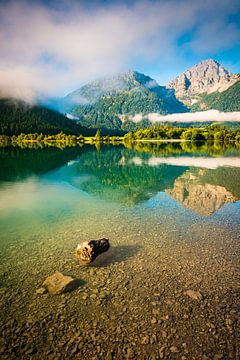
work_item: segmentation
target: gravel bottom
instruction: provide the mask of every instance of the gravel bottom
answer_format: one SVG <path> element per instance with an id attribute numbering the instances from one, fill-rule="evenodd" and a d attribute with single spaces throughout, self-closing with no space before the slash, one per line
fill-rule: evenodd
<path id="1" fill-rule="evenodd" d="M 109 251 L 101 256 L 90 266 L 81 266 L 74 257 L 74 250 L 79 239 L 81 230 L 71 227 L 56 231 L 47 237 L 36 234 L 23 242 L 9 242 L 1 256 L 1 281 L 0 285 L 1 313 L 1 332 L 0 353 L 2 359 L 147 359 L 190 359 L 201 360 L 240 359 L 239 312 L 240 307 L 239 236 L 235 228 L 196 223 L 188 227 L 184 235 L 174 229 L 164 232 L 150 224 L 146 228 L 133 233 L 121 226 L 109 232 L 111 247 Z M 74 292 L 59 295 L 37 294 L 35 290 L 40 287 L 45 278 L 58 270 L 81 280 L 80 285 Z M 98 234 L 102 234 L 101 227 Z"/>

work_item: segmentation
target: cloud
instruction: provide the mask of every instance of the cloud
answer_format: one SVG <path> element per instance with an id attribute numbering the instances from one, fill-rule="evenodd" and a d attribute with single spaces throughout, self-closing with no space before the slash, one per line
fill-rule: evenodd
<path id="1" fill-rule="evenodd" d="M 144 119 L 148 119 L 151 123 L 164 122 L 185 122 L 183 123 L 192 122 L 207 122 L 211 121 L 218 122 L 240 122 L 240 112 L 220 112 L 217 110 L 209 110 L 207 111 L 191 113 L 179 113 L 167 115 L 161 115 L 158 113 L 149 113 L 148 115 L 136 114 L 130 118 L 133 122 L 138 123 Z"/>
<path id="2" fill-rule="evenodd" d="M 216 169 L 219 167 L 240 167 L 240 157 L 220 157 L 216 158 L 204 157 L 187 157 L 151 157 L 146 160 L 144 160 L 138 157 L 134 157 L 130 162 L 138 166 L 144 165 L 153 166 L 158 166 L 162 164 L 166 164 L 174 166 L 191 167 L 198 167 L 210 169 Z"/>
<path id="3" fill-rule="evenodd" d="M 186 33 L 196 33 L 188 44 L 194 52 L 197 47 L 202 48 L 206 42 L 206 47 L 219 48 L 219 37 L 214 33 L 215 29 L 228 29 L 224 35 L 225 47 L 231 48 L 238 41 L 239 27 L 234 23 L 229 23 L 229 17 L 235 13 L 239 7 L 237 0 L 204 2 L 184 0 L 138 1 L 99 2 L 95 1 L 90 5 L 83 1 L 15 1 L 0 2 L 0 89 L 4 94 L 30 98 L 39 93 L 58 95 L 71 90 L 96 77 L 138 65 L 141 58 L 141 63 L 150 63 L 158 58 L 160 62 L 170 58 L 177 58 L 179 51 L 178 39 Z M 212 29 L 208 27 L 209 34 L 204 30 L 213 19 L 215 24 Z M 218 21 L 214 14 L 218 13 Z"/>
<path id="4" fill-rule="evenodd" d="M 221 19 L 217 19 L 204 27 L 206 28 L 201 28 L 196 37 L 191 43 L 191 47 L 195 52 L 200 54 L 205 53 L 208 51 L 215 53 L 229 49 L 229 44 L 240 43 L 240 32 L 238 27 L 236 24 L 232 23 L 227 24 L 227 22 L 223 28 Z M 213 37 L 217 34 L 217 36 Z"/>

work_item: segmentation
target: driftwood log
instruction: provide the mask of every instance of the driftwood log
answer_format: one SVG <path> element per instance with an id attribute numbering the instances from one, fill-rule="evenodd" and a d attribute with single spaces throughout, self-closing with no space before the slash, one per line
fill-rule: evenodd
<path id="1" fill-rule="evenodd" d="M 91 263 L 95 260 L 97 256 L 108 250 L 110 246 L 109 241 L 108 239 L 102 238 L 104 239 L 95 240 L 91 240 L 78 245 L 76 251 L 76 256 L 80 261 L 81 263 L 86 265 Z"/>

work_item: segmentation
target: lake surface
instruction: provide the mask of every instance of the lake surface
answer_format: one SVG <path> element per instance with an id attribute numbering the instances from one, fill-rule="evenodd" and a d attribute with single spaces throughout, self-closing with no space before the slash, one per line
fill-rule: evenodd
<path id="1" fill-rule="evenodd" d="M 240 206 L 240 150 L 233 146 L 183 144 L 138 144 L 134 149 L 121 146 L 106 146 L 96 150 L 94 146 L 75 147 L 63 149 L 53 148 L 34 149 L 26 148 L 0 148 L 0 264 L 1 336 L 0 351 L 3 359 L 212 359 L 236 359 L 240 356 L 239 317 L 240 278 L 239 274 Z M 56 271 L 81 279 L 81 285 L 73 292 L 60 295 L 37 294 L 36 289 L 40 288 L 44 280 Z M 112 246 L 90 266 L 81 266 L 74 255 L 76 246 L 83 241 L 108 237 Z M 190 296 L 188 290 L 196 291 L 200 298 L 196 300 Z"/>

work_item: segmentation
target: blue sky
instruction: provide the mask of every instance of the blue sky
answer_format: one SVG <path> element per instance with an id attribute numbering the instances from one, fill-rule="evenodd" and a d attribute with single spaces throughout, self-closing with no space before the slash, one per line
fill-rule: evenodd
<path id="1" fill-rule="evenodd" d="M 127 70 L 131 68 L 152 76 L 161 84 L 165 84 L 180 73 L 204 59 L 213 58 L 233 72 L 240 72 L 240 0 L 224 0 L 198 1 L 193 0 L 99 1 L 27 1 L 17 1 L 0 1 L 0 88 L 2 93 L 31 97 L 35 94 L 43 94 L 61 96 L 91 80 L 104 74 Z"/>

